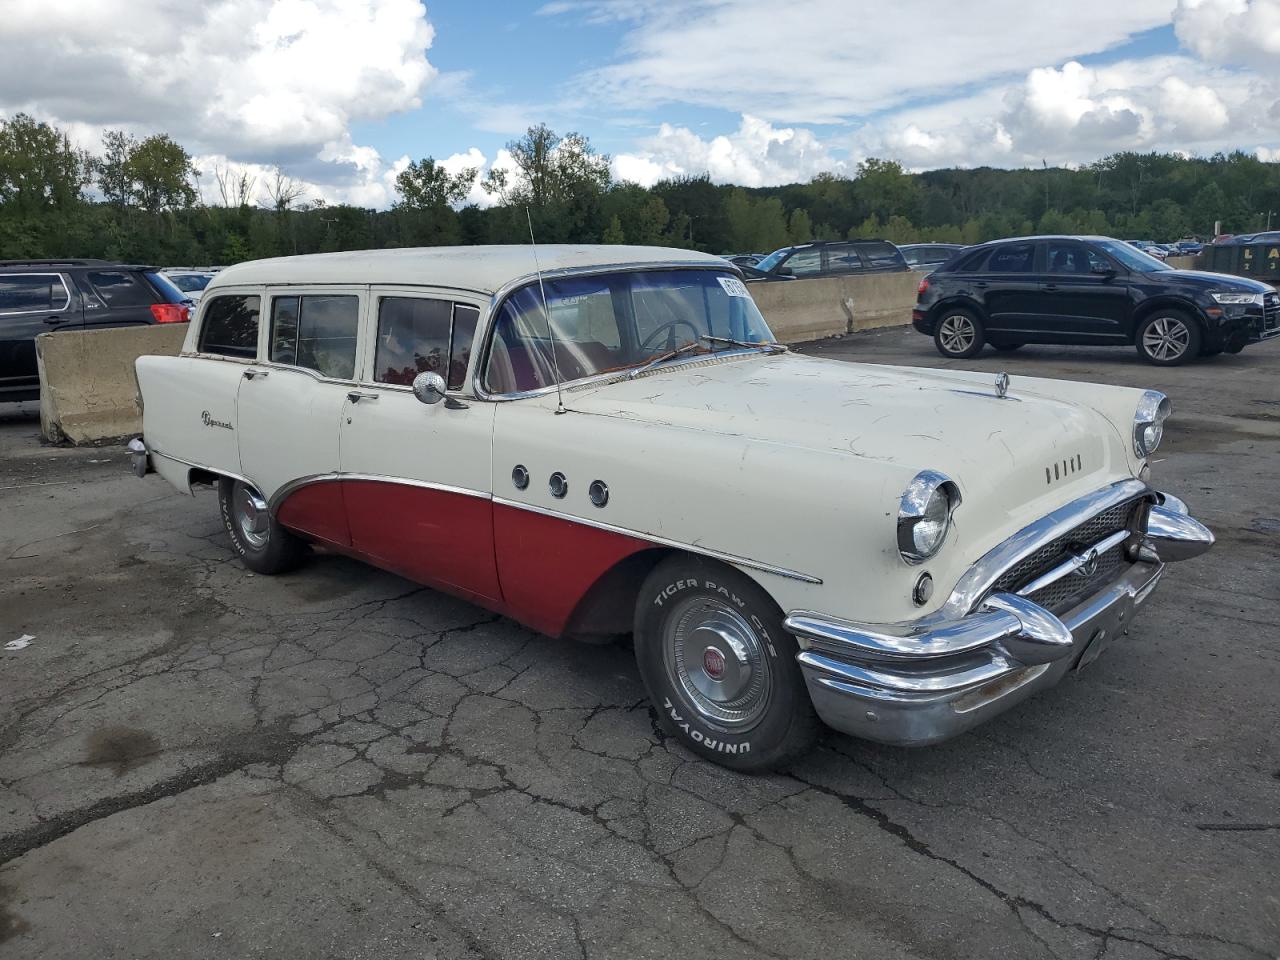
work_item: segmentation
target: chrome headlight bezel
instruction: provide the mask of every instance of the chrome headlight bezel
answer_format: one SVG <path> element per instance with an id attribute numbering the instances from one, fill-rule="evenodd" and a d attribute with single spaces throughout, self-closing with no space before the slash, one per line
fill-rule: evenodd
<path id="1" fill-rule="evenodd" d="M 925 470 L 916 475 L 901 496 L 896 528 L 898 551 L 903 560 L 910 565 L 923 563 L 937 554 L 944 544 L 951 529 L 953 514 L 962 501 L 959 487 L 951 478 L 937 471 Z M 929 529 L 924 525 L 935 525 L 941 522 L 941 528 L 934 535 L 922 541 Z"/>
<path id="2" fill-rule="evenodd" d="M 1143 393 L 1135 412 L 1133 424 L 1133 447 L 1135 455 L 1141 459 L 1147 458 L 1157 450 L 1163 438 L 1164 423 L 1172 412 L 1171 402 L 1167 396 L 1158 391 L 1148 390 Z"/>
<path id="3" fill-rule="evenodd" d="M 1262 306 L 1264 302 L 1264 297 L 1263 293 L 1240 291 L 1210 291 L 1209 296 L 1219 304 L 1228 305 L 1251 305 Z"/>

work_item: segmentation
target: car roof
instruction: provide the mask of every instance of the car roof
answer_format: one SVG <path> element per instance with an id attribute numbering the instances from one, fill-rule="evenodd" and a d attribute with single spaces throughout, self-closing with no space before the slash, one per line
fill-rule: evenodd
<path id="1" fill-rule="evenodd" d="M 1006 243 L 1042 241 L 1047 240 L 1100 241 L 1114 240 L 1116 238 L 1098 235 L 1072 235 L 1054 234 L 1052 235 L 1035 235 L 1001 238 L 984 242 L 980 244 L 973 245 L 972 249 Z"/>
<path id="2" fill-rule="evenodd" d="M 614 245 L 561 245 L 540 245 L 535 249 L 527 245 L 463 246 L 366 250 L 254 260 L 234 265 L 219 271 L 204 292 L 234 285 L 337 284 L 393 284 L 447 287 L 491 294 L 512 283 L 536 277 L 538 268 L 545 275 L 602 267 L 702 266 L 724 270 L 733 268 L 720 257 L 705 253 L 661 247 Z"/>
<path id="3" fill-rule="evenodd" d="M 95 259 L 33 259 L 31 260 L 0 260 L 0 269 L 28 270 L 41 268 L 50 269 L 103 268 L 134 271 L 154 271 L 160 269 L 152 265 L 138 264 L 125 264 L 107 260 Z"/>

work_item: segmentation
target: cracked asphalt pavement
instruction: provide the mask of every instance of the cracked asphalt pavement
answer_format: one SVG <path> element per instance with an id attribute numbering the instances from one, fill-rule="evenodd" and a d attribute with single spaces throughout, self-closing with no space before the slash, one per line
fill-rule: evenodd
<path id="1" fill-rule="evenodd" d="M 1130 350 L 1031 348 L 963 363 L 965 367 L 1157 387 L 1172 396 L 1175 412 L 1155 475 L 1216 531 L 1220 543 L 1207 557 L 1173 567 L 1130 635 L 1078 676 L 948 745 L 908 752 L 827 734 L 811 755 L 779 775 L 744 777 L 697 759 L 659 733 L 628 648 L 554 641 L 466 604 L 340 557 L 319 555 L 288 577 L 251 576 L 231 554 L 211 493 L 185 499 L 154 476 L 137 481 L 121 448 L 65 450 L 41 447 L 31 406 L 0 406 L 0 643 L 33 634 L 26 649 L 0 652 L 0 954 L 7 958 L 608 958 L 1052 958 L 1274 960 L 1280 953 L 1280 583 L 1275 542 L 1280 528 L 1280 343 L 1169 371 L 1141 365 Z M 893 329 L 804 347 L 808 353 L 911 365 L 944 365 L 926 339 Z"/>

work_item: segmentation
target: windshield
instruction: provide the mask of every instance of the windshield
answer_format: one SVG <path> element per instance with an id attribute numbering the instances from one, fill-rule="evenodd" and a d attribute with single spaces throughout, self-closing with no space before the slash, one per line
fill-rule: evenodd
<path id="1" fill-rule="evenodd" d="M 756 264 L 757 269 L 767 272 L 772 271 L 794 248 L 788 247 L 773 252 Z"/>
<path id="2" fill-rule="evenodd" d="M 607 372 L 633 369 L 684 346 L 683 356 L 737 349 L 731 345 L 702 341 L 708 336 L 765 344 L 774 339 L 741 280 L 725 270 L 667 270 L 625 272 L 547 280 L 544 285 L 556 347 L 554 361 L 538 283 L 528 284 L 507 298 L 497 313 L 483 382 L 490 393 L 503 394 L 530 391 L 554 385 L 557 379 L 566 382 Z"/>
<path id="3" fill-rule="evenodd" d="M 1165 271 L 1173 269 L 1161 261 L 1123 242 L 1109 239 L 1096 241 L 1096 246 L 1130 269 L 1139 272 L 1152 272 Z"/>
<path id="4" fill-rule="evenodd" d="M 185 292 L 202 291 L 212 279 L 212 275 L 192 274 L 182 274 L 174 275 L 166 274 L 167 279 L 181 290 Z"/>

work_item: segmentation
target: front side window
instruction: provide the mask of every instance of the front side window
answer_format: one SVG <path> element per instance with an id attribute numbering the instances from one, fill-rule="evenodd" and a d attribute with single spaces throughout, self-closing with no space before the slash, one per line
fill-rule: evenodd
<path id="1" fill-rule="evenodd" d="M 198 352 L 252 360 L 257 358 L 257 347 L 260 301 L 258 296 L 234 295 L 225 295 L 212 298 L 204 310 L 198 346 Z"/>
<path id="2" fill-rule="evenodd" d="M 277 297 L 273 299 L 270 359 L 275 362 L 312 370 L 324 377 L 348 380 L 354 378 L 359 310 L 359 297 L 351 295 L 305 295 Z"/>
<path id="3" fill-rule="evenodd" d="M 380 300 L 374 378 L 377 382 L 410 386 L 418 375 L 425 372 L 436 372 L 445 379 L 449 390 L 461 389 L 464 384 L 479 312 L 476 308 L 443 300 L 406 297 L 385 297 Z"/>
<path id="4" fill-rule="evenodd" d="M 25 274 L 0 275 L 0 313 L 51 311 L 65 309 L 69 303 L 69 296 L 60 275 L 38 274 L 26 275 Z"/>
<path id="5" fill-rule="evenodd" d="M 817 275 L 822 272 L 821 248 L 811 248 L 798 251 L 785 261 L 784 271 L 798 278 Z"/>
<path id="6" fill-rule="evenodd" d="M 1105 270 L 1110 266 L 1100 254 L 1091 250 L 1082 243 L 1067 241 L 1053 241 L 1047 245 L 1047 260 L 1049 273 L 1061 274 L 1090 275 L 1096 271 Z"/>
<path id="7" fill-rule="evenodd" d="M 664 270 L 625 272 L 545 281 L 546 311 L 536 282 L 510 295 L 496 314 L 483 382 L 490 393 L 503 394 L 535 390 L 554 385 L 557 373 L 563 383 L 607 372 L 629 370 L 676 350 L 685 356 L 737 348 L 704 338 L 711 336 L 753 343 L 772 343 L 772 335 L 741 280 L 729 273 L 711 270 Z"/>
<path id="8" fill-rule="evenodd" d="M 1118 241 L 1108 239 L 1096 241 L 1096 245 L 1102 250 L 1131 270 L 1139 272 L 1160 272 L 1174 269 L 1165 263 L 1125 243 Z"/>
<path id="9" fill-rule="evenodd" d="M 1024 273 L 1032 272 L 1034 261 L 1034 244 L 1015 244 L 997 248 L 991 254 L 986 267 L 987 272 Z"/>

